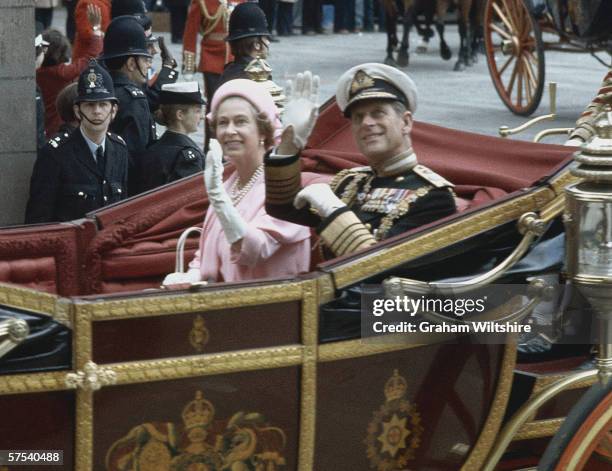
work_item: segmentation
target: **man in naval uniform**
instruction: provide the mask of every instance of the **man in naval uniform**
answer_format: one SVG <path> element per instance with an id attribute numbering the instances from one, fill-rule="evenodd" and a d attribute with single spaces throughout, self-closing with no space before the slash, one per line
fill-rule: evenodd
<path id="1" fill-rule="evenodd" d="M 290 92 L 284 114 L 285 127 L 280 144 L 265 160 L 267 196 L 266 210 L 270 215 L 293 222 L 317 227 L 317 231 L 328 250 L 335 256 L 342 256 L 372 245 L 379 241 L 452 214 L 456 209 L 451 183 L 418 162 L 411 143 L 412 115 L 416 109 L 416 86 L 406 74 L 394 68 L 379 63 L 365 63 L 352 68 L 343 74 L 339 80 L 336 95 L 337 104 L 351 122 L 352 132 L 359 149 L 368 159 L 370 166 L 345 170 L 336 175 L 330 184 L 316 184 L 300 189 L 300 175 L 299 152 L 304 146 L 316 120 L 318 77 L 313 78 L 310 72 L 299 74 Z"/>
<path id="2" fill-rule="evenodd" d="M 117 112 L 117 101 L 114 92 L 112 79 L 105 69 L 92 60 L 86 69 L 80 74 L 77 87 L 78 95 L 74 102 L 74 113 L 79 121 L 79 128 L 70 133 L 57 134 L 41 149 L 35 163 L 30 186 L 30 195 L 26 211 L 26 223 L 40 223 L 72 220 L 84 217 L 86 213 L 121 200 L 127 196 L 127 176 L 128 154 L 127 146 L 121 137 L 108 131 L 109 126 Z"/>

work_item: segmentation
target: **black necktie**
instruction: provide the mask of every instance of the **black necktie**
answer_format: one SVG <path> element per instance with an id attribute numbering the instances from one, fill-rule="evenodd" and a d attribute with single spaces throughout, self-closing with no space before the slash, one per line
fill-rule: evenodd
<path id="1" fill-rule="evenodd" d="M 106 160 L 104 152 L 102 146 L 99 146 L 96 151 L 96 160 L 98 168 L 101 174 L 104 175 L 105 170 Z"/>

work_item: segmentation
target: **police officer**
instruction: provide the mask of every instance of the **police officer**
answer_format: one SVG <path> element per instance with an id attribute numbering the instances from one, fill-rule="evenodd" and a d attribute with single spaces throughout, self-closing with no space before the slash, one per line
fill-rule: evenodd
<path id="1" fill-rule="evenodd" d="M 204 170 L 204 156 L 198 146 L 188 135 L 197 131 L 202 117 L 202 107 L 205 103 L 196 81 L 163 85 L 160 95 L 160 108 L 158 121 L 167 126 L 167 130 L 162 137 L 145 151 L 145 157 L 136 160 L 146 167 L 137 169 L 136 187 L 135 193 L 143 192 Z"/>
<path id="2" fill-rule="evenodd" d="M 143 88 L 147 82 L 148 70 L 151 65 L 152 57 L 148 50 L 144 30 L 138 20 L 133 16 L 119 16 L 110 23 L 105 35 L 103 53 L 101 57 L 111 74 L 119 104 L 119 110 L 116 118 L 111 127 L 112 130 L 123 137 L 131 154 L 141 152 L 156 139 L 156 131 L 146 95 Z M 130 170 L 135 164 L 130 160 Z"/>
<path id="3" fill-rule="evenodd" d="M 39 223 L 55 221 L 66 221 L 84 217 L 86 213 L 126 198 L 128 154 L 127 146 L 121 137 L 108 131 L 109 126 L 117 112 L 117 100 L 115 96 L 111 77 L 105 69 L 92 60 L 84 71 L 80 74 L 77 87 L 78 94 L 74 102 L 74 112 L 79 122 L 79 128 L 70 133 L 57 134 L 41 149 L 35 163 L 30 186 L 30 196 L 26 211 L 26 223 Z"/>
<path id="4" fill-rule="evenodd" d="M 231 51 L 234 56 L 234 60 L 226 65 L 219 81 L 219 86 L 227 81 L 239 78 L 250 79 L 249 75 L 245 72 L 245 68 L 257 57 L 266 58 L 268 54 L 270 42 L 270 33 L 266 16 L 257 3 L 247 2 L 236 6 L 230 15 L 228 35 L 225 40 L 229 42 Z"/>
<path id="5" fill-rule="evenodd" d="M 267 211 L 270 215 L 302 224 L 317 226 L 322 240 L 333 256 L 341 256 L 369 246 L 379 241 L 451 214 L 456 210 L 451 183 L 418 162 L 411 143 L 412 114 L 416 109 L 416 87 L 408 76 L 395 68 L 375 63 L 367 63 L 351 68 L 339 78 L 336 95 L 337 105 L 351 121 L 352 132 L 359 149 L 367 158 L 370 166 L 341 171 L 330 184 L 314 184 L 300 190 L 299 151 L 303 148 L 316 120 L 318 77 L 313 78 L 310 72 L 299 74 L 288 99 L 283 118 L 285 125 L 280 145 L 266 160 Z"/>

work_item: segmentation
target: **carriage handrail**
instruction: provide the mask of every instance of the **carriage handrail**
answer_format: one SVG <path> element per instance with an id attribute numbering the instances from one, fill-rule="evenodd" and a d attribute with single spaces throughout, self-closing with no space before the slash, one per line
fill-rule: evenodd
<path id="1" fill-rule="evenodd" d="M 454 324 L 468 325 L 484 321 L 501 324 L 522 322 L 527 316 L 531 314 L 535 307 L 543 301 L 550 301 L 555 288 L 540 278 L 535 278 L 530 281 L 527 292 L 528 301 L 520 306 L 517 310 L 507 314 L 496 315 L 489 312 L 485 312 L 479 315 L 476 315 L 469 319 L 454 318 L 432 311 L 419 311 L 418 313 L 422 318 L 431 323 Z"/>
<path id="2" fill-rule="evenodd" d="M 543 234 L 549 222 L 560 214 L 564 208 L 565 195 L 561 194 L 554 199 L 545 207 L 541 210 L 539 219 L 537 214 L 532 212 L 525 213 L 518 219 L 518 231 L 524 235 L 518 245 L 506 259 L 489 271 L 466 280 L 457 282 L 428 282 L 400 277 L 391 277 L 382 282 L 386 292 L 394 294 L 401 294 L 405 292 L 415 294 L 459 294 L 469 292 L 487 285 L 499 278 L 511 267 L 523 257 L 530 247 L 535 238 Z"/>
<path id="3" fill-rule="evenodd" d="M 493 471 L 512 439 L 523 424 L 529 420 L 538 409 L 551 399 L 564 390 L 571 386 L 584 380 L 593 378 L 598 374 L 598 369 L 589 369 L 591 370 L 582 371 L 575 373 L 556 382 L 540 392 L 521 407 L 504 427 L 499 434 L 498 439 L 495 444 L 482 468 L 482 471 Z"/>
<path id="4" fill-rule="evenodd" d="M 538 123 L 549 120 L 554 120 L 556 117 L 556 102 L 557 82 L 549 82 L 550 113 L 545 115 L 540 116 L 533 118 L 522 124 L 514 128 L 510 128 L 504 125 L 499 127 L 499 135 L 504 138 L 524 131 Z"/>
<path id="5" fill-rule="evenodd" d="M 553 135 L 560 135 L 564 134 L 569 136 L 573 129 L 574 128 L 570 128 L 564 127 L 566 128 L 551 128 L 543 130 L 537 133 L 533 140 L 536 144 L 546 137 Z"/>

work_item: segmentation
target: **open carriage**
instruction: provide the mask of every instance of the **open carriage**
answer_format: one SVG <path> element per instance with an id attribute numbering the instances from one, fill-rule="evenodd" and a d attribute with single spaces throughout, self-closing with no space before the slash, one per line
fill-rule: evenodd
<path id="1" fill-rule="evenodd" d="M 416 123 L 412 140 L 421 161 L 455 183 L 461 212 L 346 257 L 325 262 L 314 260 L 310 272 L 292 279 L 210 284 L 186 290 L 158 290 L 163 275 L 174 269 L 176 241 L 185 228 L 200 224 L 207 204 L 200 176 L 191 177 L 68 223 L 9 228 L 0 231 L 1 317 L 28 321 L 30 333 L 21 342 L 13 331 L 13 349 L 0 360 L 0 433 L 4 449 L 63 450 L 64 469 L 88 470 L 401 470 L 482 470 L 506 414 L 547 385 L 561 379 L 585 359 L 572 357 L 525 365 L 517 364 L 515 344 L 474 344 L 444 337 L 427 344 L 365 343 L 360 340 L 359 298 L 353 295 L 362 283 L 378 283 L 394 275 L 429 280 L 476 275 L 496 266 L 519 245 L 531 246 L 549 236 L 521 241 L 516 224 L 523 214 L 535 211 L 544 221 L 553 221 L 562 204 L 564 187 L 574 179 L 567 170 L 572 154 L 567 148 L 508 141 Z M 364 163 L 354 146 L 348 123 L 332 101 L 322 107 L 321 116 L 303 155 L 304 181 Z M 534 463 L 584 388 L 596 381 L 592 371 L 556 397 L 519 429 L 500 469 L 518 469 Z M 505 272 L 508 281 L 559 269 L 558 254 L 548 261 L 531 264 L 525 271 Z M 601 454 L 595 452 L 583 469 L 607 469 Z M 186 245 L 187 257 L 195 250 L 198 240 L 189 238 Z"/>
<path id="2" fill-rule="evenodd" d="M 545 80 L 545 50 L 598 54 L 605 53 L 612 54 L 612 4 L 606 0 L 487 0 L 484 15 L 484 32 L 487 58 L 490 74 L 497 92 L 504 103 L 513 113 L 526 116 L 534 112 L 541 101 Z M 612 64 L 598 59 L 609 68 Z"/>

